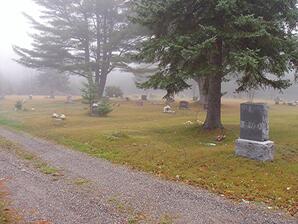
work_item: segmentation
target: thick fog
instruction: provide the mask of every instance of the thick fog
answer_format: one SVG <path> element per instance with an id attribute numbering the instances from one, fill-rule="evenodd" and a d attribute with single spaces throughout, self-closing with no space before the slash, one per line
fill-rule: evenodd
<path id="1" fill-rule="evenodd" d="M 0 24 L 1 28 L 0 45 L 0 73 L 2 85 L 6 86 L 10 85 L 11 93 L 24 94 L 30 94 L 25 90 L 19 88 L 26 83 L 30 86 L 34 85 L 33 79 L 39 72 L 24 67 L 11 60 L 17 57 L 12 50 L 12 45 L 18 45 L 24 47 L 30 47 L 30 38 L 27 33 L 30 33 L 30 25 L 21 12 L 25 12 L 34 17 L 38 16 L 39 10 L 32 0 L 10 0 L 3 2 L 0 8 Z M 139 94 L 150 93 L 147 91 L 137 89 L 135 85 L 135 79 L 132 74 L 121 72 L 116 70 L 109 76 L 107 85 L 111 85 L 120 86 L 125 94 Z M 268 90 L 264 91 L 260 91 L 255 95 L 259 98 L 263 98 L 272 99 L 278 96 L 288 100 L 298 100 L 298 86 L 296 84 L 284 92 L 284 95 L 276 91 Z M 72 77 L 70 82 L 71 84 L 71 92 L 75 94 L 79 94 L 80 87 L 83 80 L 77 77 Z M 232 97 L 238 96 L 234 94 L 236 86 L 232 81 L 223 85 L 224 92 L 228 92 L 227 96 Z M 191 96 L 198 95 L 198 90 L 196 85 L 194 85 L 194 89 L 185 92 L 181 94 Z M 162 95 L 163 91 L 157 91 L 154 93 Z M 245 98 L 245 93 L 241 95 Z"/>

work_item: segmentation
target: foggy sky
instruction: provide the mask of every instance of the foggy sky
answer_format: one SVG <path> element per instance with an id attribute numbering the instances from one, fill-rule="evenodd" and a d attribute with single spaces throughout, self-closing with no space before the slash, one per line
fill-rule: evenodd
<path id="1" fill-rule="evenodd" d="M 28 47 L 30 46 L 30 39 L 28 35 L 27 35 L 30 30 L 30 25 L 21 13 L 24 12 L 34 16 L 38 16 L 38 9 L 36 5 L 30 0 L 4 0 L 1 5 L 0 10 L 0 31 L 1 29 L 0 38 L 0 71 L 4 76 L 12 78 L 12 76 L 17 78 L 21 78 L 25 75 L 27 75 L 23 73 L 31 73 L 30 70 L 23 67 L 12 61 L 15 56 L 12 50 L 12 45 L 18 45 Z"/>
<path id="2" fill-rule="evenodd" d="M 16 63 L 12 59 L 17 57 L 14 53 L 12 49 L 12 45 L 17 45 L 23 47 L 29 47 L 30 49 L 31 40 L 27 33 L 33 32 L 28 21 L 22 14 L 24 12 L 36 18 L 39 14 L 39 9 L 37 5 L 31 0 L 4 0 L 0 8 L 0 25 L 1 29 L 0 42 L 0 74 L 6 78 L 10 80 L 17 81 L 22 81 L 23 79 L 27 79 L 37 73 L 33 70 L 27 68 Z M 120 83 L 123 90 L 126 91 L 132 90 L 136 91 L 133 78 L 130 74 L 124 73 L 119 74 L 117 71 L 112 74 L 109 77 L 108 83 L 111 85 L 116 85 Z"/>
<path id="3" fill-rule="evenodd" d="M 22 47 L 30 47 L 31 40 L 28 34 L 32 32 L 30 25 L 27 20 L 22 14 L 22 11 L 34 17 L 38 17 L 39 13 L 39 9 L 32 0 L 3 0 L 0 9 L 0 58 L 0 74 L 5 77 L 13 81 L 27 79 L 36 73 L 35 71 L 24 67 L 11 60 L 16 57 L 12 49 L 12 45 L 18 45 Z M 144 93 L 147 91 L 137 90 L 134 84 L 134 80 L 132 75 L 125 73 L 120 73 L 116 71 L 109 76 L 108 85 L 118 85 L 127 93 L 137 92 L 138 93 Z M 292 99 L 298 99 L 297 84 L 284 92 Z M 230 95 L 235 90 L 235 86 L 231 83 L 228 84 L 224 84 L 224 89 L 229 91 Z M 272 97 L 275 95 L 281 95 L 277 92 L 266 94 Z M 265 95 L 263 91 L 260 95 Z"/>

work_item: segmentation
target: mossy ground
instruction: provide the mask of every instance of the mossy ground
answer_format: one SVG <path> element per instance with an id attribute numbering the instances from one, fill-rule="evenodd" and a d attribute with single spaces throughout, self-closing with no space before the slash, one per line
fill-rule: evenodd
<path id="1" fill-rule="evenodd" d="M 73 104 L 65 104 L 65 97 L 53 100 L 36 97 L 25 104 L 26 111 L 13 111 L 13 106 L 20 97 L 12 96 L 0 102 L 0 125 L 8 126 L 18 130 L 23 130 L 38 136 L 52 140 L 93 156 L 103 158 L 119 164 L 124 164 L 137 169 L 153 173 L 164 178 L 182 181 L 192 185 L 199 186 L 234 199 L 241 201 L 242 199 L 257 202 L 264 202 L 269 206 L 287 209 L 292 214 L 297 213 L 298 199 L 298 108 L 284 105 L 270 105 L 270 132 L 271 138 L 276 144 L 276 156 L 274 162 L 262 163 L 234 156 L 234 142 L 239 132 L 239 100 L 224 100 L 222 113 L 226 139 L 219 143 L 215 140 L 220 131 L 205 132 L 196 121 L 204 120 L 205 114 L 201 107 L 193 105 L 190 110 L 182 111 L 176 109 L 177 113 L 172 115 L 162 113 L 163 104 L 146 102 L 144 107 L 137 106 L 135 102 L 120 102 L 120 106 L 115 106 L 113 112 L 106 118 L 88 117 L 88 106 L 77 101 Z M 66 114 L 67 120 L 59 125 L 50 118 L 53 112 Z M 191 120 L 194 124 L 186 127 L 184 123 Z M 216 146 L 209 145 L 214 142 Z M 30 109 L 34 107 L 34 112 Z"/>

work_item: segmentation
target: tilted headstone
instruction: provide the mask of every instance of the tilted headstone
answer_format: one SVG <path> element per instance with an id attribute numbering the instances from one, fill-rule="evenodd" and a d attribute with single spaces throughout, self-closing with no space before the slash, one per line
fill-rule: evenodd
<path id="1" fill-rule="evenodd" d="M 245 103 L 241 104 L 240 125 L 240 138 L 236 142 L 236 155 L 245 157 L 256 160 L 265 161 L 269 161 L 273 160 L 274 156 L 274 143 L 271 141 L 269 141 L 269 124 L 268 113 L 269 107 L 265 104 L 261 104 Z"/>

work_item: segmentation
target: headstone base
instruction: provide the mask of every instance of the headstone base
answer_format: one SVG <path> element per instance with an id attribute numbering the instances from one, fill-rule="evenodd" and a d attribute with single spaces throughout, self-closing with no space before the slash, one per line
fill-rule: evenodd
<path id="1" fill-rule="evenodd" d="M 237 140 L 236 141 L 236 155 L 260 161 L 273 161 L 274 159 L 274 150 L 275 152 L 274 146 L 274 142 L 270 141 L 261 142 L 257 141 L 247 140 L 243 139 L 239 139 Z"/>

